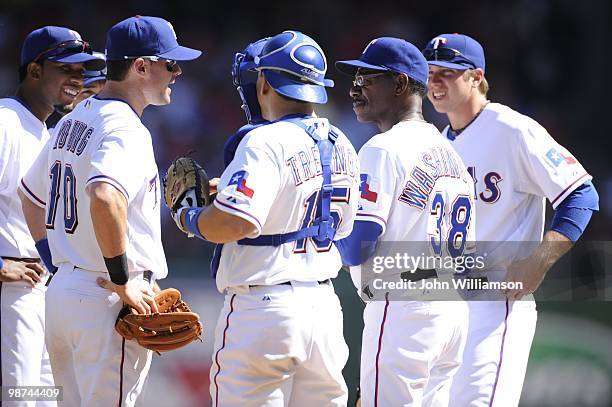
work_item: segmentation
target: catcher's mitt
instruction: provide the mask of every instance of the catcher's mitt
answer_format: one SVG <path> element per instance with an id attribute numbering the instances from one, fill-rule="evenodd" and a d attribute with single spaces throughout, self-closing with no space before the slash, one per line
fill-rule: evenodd
<path id="1" fill-rule="evenodd" d="M 181 207 L 200 207 L 208 205 L 213 201 L 210 193 L 209 178 L 203 168 L 193 159 L 189 157 L 179 157 L 172 162 L 167 171 L 163 181 L 165 203 L 174 215 Z"/>
<path id="2" fill-rule="evenodd" d="M 159 313 L 145 315 L 140 313 L 128 306 L 124 307 L 119 314 L 115 324 L 116 331 L 127 340 L 134 339 L 143 347 L 160 353 L 180 348 L 200 338 L 203 328 L 197 313 L 192 312 L 185 302 L 181 300 L 181 293 L 172 287 L 161 291 L 154 296 L 158 305 Z"/>

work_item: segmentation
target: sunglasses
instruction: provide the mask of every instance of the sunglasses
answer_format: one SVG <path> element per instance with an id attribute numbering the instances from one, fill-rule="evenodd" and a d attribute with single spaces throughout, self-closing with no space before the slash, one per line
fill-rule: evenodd
<path id="1" fill-rule="evenodd" d="M 458 59 L 463 62 L 467 63 L 476 69 L 476 64 L 467 58 L 460 52 L 456 50 L 451 48 L 442 47 L 440 48 L 427 48 L 422 51 L 424 56 L 427 61 L 455 61 Z"/>
<path id="2" fill-rule="evenodd" d="M 152 62 L 165 61 L 166 63 L 166 68 L 168 72 L 174 72 L 178 64 L 176 60 L 172 60 L 166 59 L 156 56 L 140 56 L 136 57 L 123 57 L 126 59 L 132 59 L 141 58 L 147 60 L 154 61 Z"/>
<path id="3" fill-rule="evenodd" d="M 39 61 L 43 59 L 49 59 L 49 58 L 65 56 L 81 53 L 85 53 L 92 54 L 92 49 L 90 45 L 86 41 L 78 40 L 69 40 L 58 44 L 38 54 L 32 61 Z"/>
<path id="4" fill-rule="evenodd" d="M 355 77 L 353 81 L 353 86 L 357 86 L 361 87 L 368 86 L 372 84 L 372 79 L 377 77 L 382 76 L 387 74 L 387 72 L 378 72 L 380 73 L 364 74 L 359 74 L 355 75 Z"/>

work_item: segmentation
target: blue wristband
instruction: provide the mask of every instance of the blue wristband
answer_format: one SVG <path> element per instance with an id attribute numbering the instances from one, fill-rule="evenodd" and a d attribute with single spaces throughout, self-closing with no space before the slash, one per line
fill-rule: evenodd
<path id="1" fill-rule="evenodd" d="M 47 238 L 43 238 L 36 242 L 35 246 L 45 266 L 50 273 L 53 274 L 57 271 L 57 267 L 53 266 L 52 257 L 49 246 Z"/>
<path id="2" fill-rule="evenodd" d="M 201 233 L 198 226 L 198 221 L 199 217 L 204 210 L 204 208 L 198 207 L 190 208 L 185 211 L 185 227 L 188 231 L 202 240 L 206 240 L 205 237 Z"/>
<path id="3" fill-rule="evenodd" d="M 3 267 L 3 263 L 4 264 L 3 260 L 0 256 L 0 269 L 4 268 Z"/>

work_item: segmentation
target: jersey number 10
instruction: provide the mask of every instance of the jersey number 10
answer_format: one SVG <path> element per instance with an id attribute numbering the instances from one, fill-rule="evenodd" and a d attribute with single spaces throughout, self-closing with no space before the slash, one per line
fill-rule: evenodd
<path id="1" fill-rule="evenodd" d="M 47 208 L 46 225 L 46 229 L 55 229 L 55 221 L 58 201 L 63 195 L 64 213 L 64 225 L 66 233 L 73 234 L 78 225 L 77 210 L 76 187 L 76 179 L 71 164 L 65 164 L 64 173 L 62 178 L 62 161 L 55 161 L 50 170 L 49 176 L 50 178 L 50 188 Z M 63 194 L 59 191 L 63 186 Z"/>

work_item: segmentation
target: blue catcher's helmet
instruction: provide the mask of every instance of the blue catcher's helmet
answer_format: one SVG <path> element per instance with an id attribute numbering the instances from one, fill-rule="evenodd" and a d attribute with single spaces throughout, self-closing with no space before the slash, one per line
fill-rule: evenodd
<path id="1" fill-rule="evenodd" d="M 255 60 L 256 70 L 264 71 L 264 76 L 273 89 L 280 94 L 292 99 L 308 102 L 323 104 L 327 102 L 327 95 L 325 87 L 333 87 L 334 81 L 324 78 L 327 68 L 326 58 L 321 48 L 312 38 L 298 31 L 285 31 L 267 40 L 261 53 Z"/>
<path id="2" fill-rule="evenodd" d="M 256 86 L 257 76 L 255 68 L 256 68 L 254 60 L 261 52 L 269 37 L 266 37 L 248 45 L 243 51 L 235 54 L 232 72 L 233 82 L 236 87 L 242 101 L 242 108 L 245 112 L 248 123 L 255 124 L 265 121 L 261 115 L 261 110 L 257 99 Z"/>

